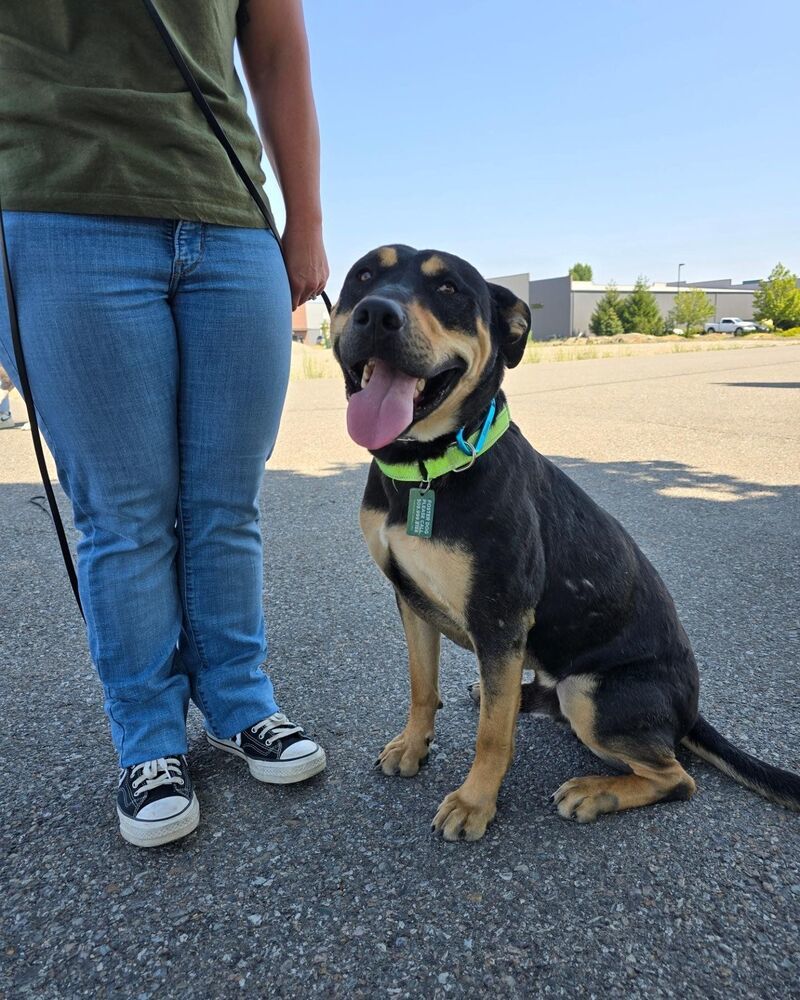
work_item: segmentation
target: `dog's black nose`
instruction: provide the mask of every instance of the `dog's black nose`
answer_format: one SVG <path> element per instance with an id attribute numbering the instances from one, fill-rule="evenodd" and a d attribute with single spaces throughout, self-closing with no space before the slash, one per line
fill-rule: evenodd
<path id="1" fill-rule="evenodd" d="M 376 296 L 370 296 L 363 299 L 357 307 L 353 316 L 353 329 L 363 332 L 384 333 L 397 333 L 405 324 L 405 314 L 401 307 L 392 300 Z"/>

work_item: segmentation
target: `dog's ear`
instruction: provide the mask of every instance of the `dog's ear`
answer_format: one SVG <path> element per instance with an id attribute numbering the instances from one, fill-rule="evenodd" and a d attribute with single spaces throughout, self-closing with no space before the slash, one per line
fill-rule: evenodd
<path id="1" fill-rule="evenodd" d="M 531 328 L 531 311 L 528 305 L 507 288 L 496 284 L 487 282 L 492 301 L 493 321 L 500 335 L 502 353 L 507 367 L 512 368 L 519 364 L 523 356 Z"/>

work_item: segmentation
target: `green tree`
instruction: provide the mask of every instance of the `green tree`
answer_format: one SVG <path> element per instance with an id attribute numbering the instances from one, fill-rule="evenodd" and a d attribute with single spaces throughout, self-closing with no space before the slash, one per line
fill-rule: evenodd
<path id="1" fill-rule="evenodd" d="M 624 330 L 619 314 L 622 302 L 621 297 L 615 285 L 612 283 L 607 286 L 604 296 L 599 300 L 590 320 L 589 326 L 592 333 L 597 336 L 610 336 L 622 334 Z"/>
<path id="2" fill-rule="evenodd" d="M 573 280 L 580 281 L 592 281 L 593 275 L 592 267 L 587 263 L 583 263 L 577 262 L 569 269 L 569 275 Z"/>
<path id="3" fill-rule="evenodd" d="M 689 288 L 675 296 L 673 310 L 669 313 L 668 325 L 672 327 L 681 327 L 688 334 L 703 326 L 704 322 L 714 316 L 715 308 L 713 302 L 703 290 L 698 288 Z"/>
<path id="4" fill-rule="evenodd" d="M 797 276 L 779 262 L 773 269 L 768 279 L 762 282 L 753 297 L 754 315 L 757 320 L 771 320 L 779 329 L 787 329 L 800 325 L 800 290 L 797 286 Z"/>
<path id="5" fill-rule="evenodd" d="M 625 332 L 635 332 L 651 335 L 660 335 L 664 333 L 665 325 L 656 300 L 645 277 L 640 275 L 634 287 L 633 292 L 624 299 L 617 310 Z"/>
<path id="6" fill-rule="evenodd" d="M 330 334 L 330 323 L 327 318 L 322 320 L 320 327 L 320 331 L 323 341 L 323 346 L 327 349 L 331 348 Z"/>

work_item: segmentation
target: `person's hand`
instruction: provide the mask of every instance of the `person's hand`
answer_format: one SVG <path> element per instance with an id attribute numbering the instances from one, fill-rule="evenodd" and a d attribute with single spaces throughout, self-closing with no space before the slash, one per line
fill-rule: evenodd
<path id="1" fill-rule="evenodd" d="M 320 293 L 324 288 L 329 276 L 329 268 L 323 242 L 321 225 L 317 223 L 295 223 L 288 221 L 282 239 L 284 256 L 291 289 L 292 301 L 292 309 L 296 308 Z"/>

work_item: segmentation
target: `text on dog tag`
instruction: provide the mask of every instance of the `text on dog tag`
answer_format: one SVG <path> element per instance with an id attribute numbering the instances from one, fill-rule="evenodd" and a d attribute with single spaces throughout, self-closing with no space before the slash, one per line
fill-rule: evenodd
<path id="1" fill-rule="evenodd" d="M 409 492 L 409 497 L 407 523 L 407 535 L 430 538 L 432 534 L 435 500 L 435 492 L 431 489 L 424 490 L 417 488 L 412 488 Z"/>

